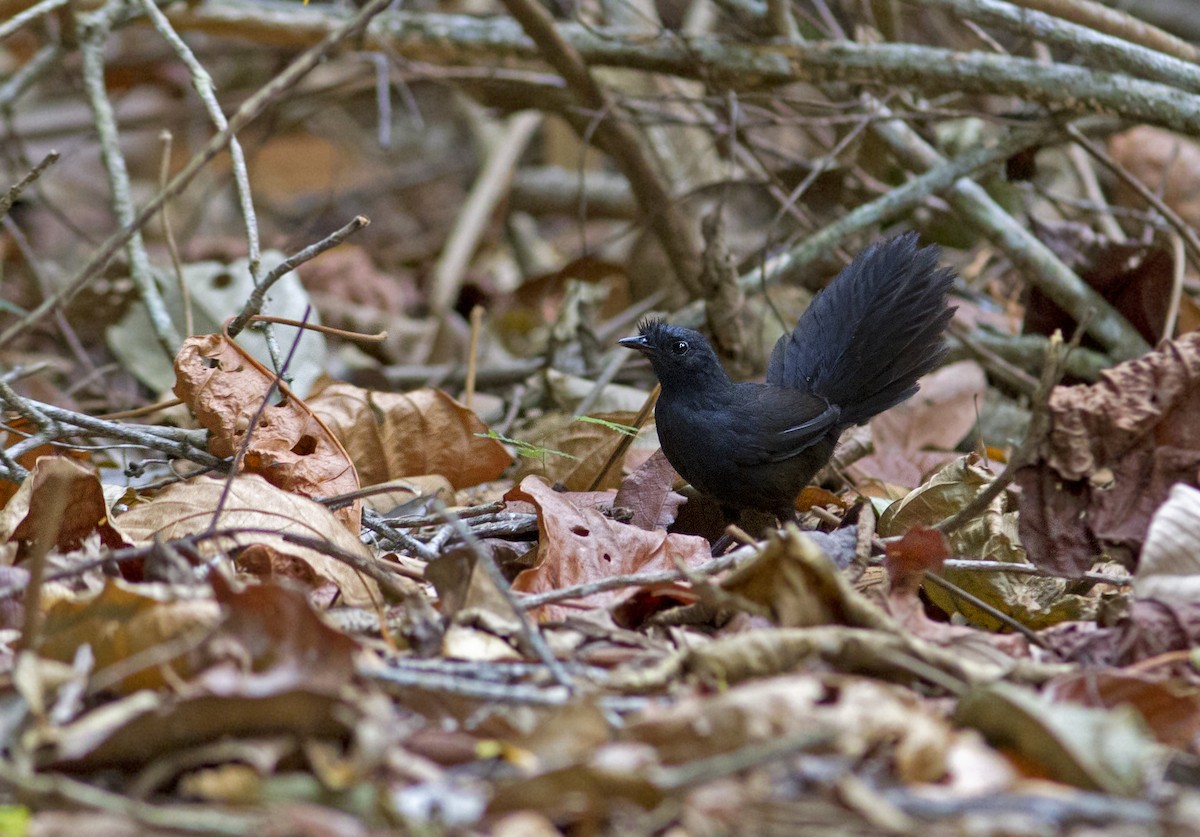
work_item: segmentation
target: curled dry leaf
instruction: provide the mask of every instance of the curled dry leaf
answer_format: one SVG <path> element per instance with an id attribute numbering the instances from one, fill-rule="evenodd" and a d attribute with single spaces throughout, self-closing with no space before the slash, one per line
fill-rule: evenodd
<path id="1" fill-rule="evenodd" d="M 1162 344 L 1158 350 L 1105 371 L 1094 386 L 1056 387 L 1048 404 L 1053 429 L 1039 451 L 1039 461 L 1017 473 L 1021 490 L 1020 536 L 1034 562 L 1062 575 L 1076 575 L 1089 569 L 1096 556 L 1107 549 L 1136 554 L 1142 545 L 1152 517 L 1177 482 L 1195 486 L 1200 479 L 1200 349 L 1200 334 L 1192 333 Z"/>
<path id="2" fill-rule="evenodd" d="M 303 562 L 314 574 L 314 578 L 333 582 L 341 590 L 342 604 L 371 607 L 382 600 L 377 584 L 338 559 L 317 550 L 288 543 L 278 533 L 290 533 L 327 542 L 338 550 L 368 561 L 374 560 L 367 548 L 342 525 L 328 509 L 313 501 L 277 488 L 258 476 L 245 475 L 234 477 L 219 518 L 213 519 L 225 489 L 226 480 L 209 477 L 201 477 L 167 487 L 152 501 L 135 507 L 117 519 L 114 524 L 130 541 L 147 542 L 156 537 L 167 540 L 195 535 L 211 529 L 252 531 L 202 543 L 198 549 L 203 555 L 258 545 L 268 545 L 275 554 Z"/>
<path id="3" fill-rule="evenodd" d="M 1156 512 L 1149 527 L 1140 562 L 1134 577 L 1134 591 L 1141 598 L 1173 598 L 1200 602 L 1200 490 L 1184 484 L 1176 484 L 1171 490 L 1169 498 Z"/>
<path id="4" fill-rule="evenodd" d="M 38 460 L 15 494 L 0 514 L 0 543 L 31 540 L 37 533 L 36 522 L 47 517 L 49 503 L 63 504 L 62 518 L 53 547 L 60 551 L 70 551 L 79 548 L 84 538 L 95 532 L 106 546 L 113 547 L 124 545 L 119 535 L 108 523 L 107 508 L 100 480 L 92 467 L 66 457 L 46 456 Z"/>
<path id="5" fill-rule="evenodd" d="M 47 609 L 40 655 L 65 663 L 71 662 L 80 646 L 91 645 L 97 673 L 102 673 L 109 667 L 156 648 L 155 664 L 138 667 L 126 677 L 108 687 L 121 693 L 131 693 L 140 689 L 164 688 L 170 680 L 164 678 L 164 670 L 170 667 L 175 678 L 188 676 L 193 668 L 180 659 L 203 639 L 219 623 L 220 609 L 215 601 L 179 595 L 163 585 L 140 584 L 135 586 L 117 579 L 109 579 L 99 594 L 80 599 L 61 599 Z"/>
<path id="6" fill-rule="evenodd" d="M 880 617 L 863 597 L 852 589 L 821 543 L 789 525 L 780 534 L 772 534 L 763 550 L 749 562 L 735 570 L 720 583 L 723 590 L 740 598 L 766 608 L 775 624 L 785 627 L 805 627 L 830 624 L 877 627 L 881 624 Z M 854 529 L 843 529 L 839 538 L 849 537 L 852 543 L 855 536 Z M 827 543 L 833 552 L 837 544 Z"/>
<path id="7" fill-rule="evenodd" d="M 194 412 L 198 420 L 210 432 L 209 447 L 214 456 L 231 457 L 243 447 L 247 432 L 254 426 L 240 466 L 244 472 L 258 474 L 280 488 L 308 498 L 327 497 L 352 492 L 359 488 L 359 479 L 345 449 L 321 419 L 280 381 L 278 403 L 263 405 L 275 376 L 224 335 L 211 334 L 187 339 L 175 359 L 176 381 L 174 391 Z M 357 503 L 334 513 L 353 534 L 358 534 L 362 507 Z"/>
<path id="8" fill-rule="evenodd" d="M 927 571 L 940 571 L 945 559 L 951 555 L 945 536 L 938 530 L 919 524 L 912 527 L 902 536 L 900 541 L 887 544 L 885 566 L 889 575 L 893 594 L 903 592 L 915 596 Z"/>
<path id="9" fill-rule="evenodd" d="M 133 652 L 162 644 L 168 638 L 159 622 L 176 622 L 176 610 L 185 605 L 208 618 L 202 625 L 214 627 L 204 642 L 187 648 L 186 665 L 168 682 L 177 686 L 179 675 L 187 678 L 189 688 L 173 696 L 143 690 L 102 707 L 66 729 L 45 728 L 43 758 L 47 761 L 68 763 L 81 770 L 85 766 L 146 763 L 161 754 L 212 741 L 246 736 L 261 739 L 277 735 L 306 739 L 313 735 L 343 737 L 351 724 L 350 709 L 341 701 L 354 674 L 356 642 L 325 625 L 308 605 L 302 592 L 275 585 L 254 585 L 238 593 L 214 575 L 215 601 L 143 602 L 113 584 L 83 612 L 94 618 L 73 620 L 74 632 L 63 637 L 92 643 L 106 631 L 112 636 L 111 646 L 127 658 Z M 159 666 L 148 666 L 140 677 L 161 676 Z M 123 614 L 131 617 L 128 624 L 117 622 Z"/>
<path id="10" fill-rule="evenodd" d="M 1046 685 L 1046 697 L 1057 702 L 1069 702 L 1089 707 L 1110 708 L 1126 705 L 1136 709 L 1159 742 L 1196 754 L 1200 740 L 1200 696 L 1192 686 L 1183 682 L 1173 682 L 1158 675 L 1150 675 L 1131 670 L 1098 670 L 1093 668 L 1057 678 Z"/>
<path id="11" fill-rule="evenodd" d="M 666 764 L 683 764 L 748 747 L 791 737 L 812 736 L 814 747 L 855 760 L 870 753 L 885 758 L 898 777 L 906 781 L 936 781 L 946 774 L 946 750 L 958 733 L 908 689 L 857 677 L 828 674 L 799 673 L 739 684 L 719 694 L 689 697 L 662 708 L 651 708 L 630 723 L 623 732 L 623 738 L 652 746 Z"/>
<path id="12" fill-rule="evenodd" d="M 1114 794 L 1131 796 L 1140 792 L 1162 754 L 1158 745 L 1149 738 L 1137 713 L 1127 705 L 1113 710 L 1103 711 L 1065 703 L 1052 704 L 1042 696 L 1012 684 L 999 681 L 972 689 L 960 699 L 954 717 L 955 723 L 976 729 L 996 748 L 1012 753 L 1020 763 L 1033 768 L 1036 774 L 1067 784 Z"/>
<path id="13" fill-rule="evenodd" d="M 941 645 L 950 646 L 965 659 L 995 659 L 995 651 L 999 650 L 1013 657 L 1027 657 L 1029 653 L 1028 643 L 1023 635 L 990 633 L 945 621 L 935 621 L 929 617 L 920 594 L 927 571 L 945 575 L 944 561 L 951 553 L 947 539 L 937 530 L 918 524 L 909 529 L 898 542 L 888 544 L 885 562 L 891 584 L 884 606 L 889 614 L 911 635 Z M 927 596 L 940 606 L 948 599 L 950 608 L 957 604 L 956 597 L 935 584 L 924 584 Z M 976 573 L 973 577 L 968 574 L 968 581 L 979 581 L 978 576 L 987 574 Z M 989 588 L 984 592 L 996 592 Z M 978 610 L 971 608 L 972 615 Z"/>
<path id="14" fill-rule="evenodd" d="M 456 490 L 496 479 L 512 463 L 512 457 L 498 440 L 479 437 L 489 430 L 473 412 L 440 390 L 422 389 L 407 393 L 389 393 L 365 390 L 348 384 L 337 383 L 324 388 L 311 402 L 312 409 L 324 420 L 346 447 L 364 485 L 374 485 L 405 477 L 436 474 L 445 477 Z"/>
<path id="15" fill-rule="evenodd" d="M 695 567 L 710 557 L 709 543 L 703 538 L 650 531 L 611 520 L 593 508 L 582 509 L 573 504 L 567 495 L 556 492 L 538 478 L 530 476 L 505 495 L 505 500 L 523 500 L 531 503 L 537 508 L 539 532 L 538 565 L 517 575 L 512 585 L 514 590 L 526 593 L 539 593 L 626 573 L 674 569 L 679 562 Z M 622 590 L 593 594 L 582 601 L 593 607 L 603 607 L 625 596 Z M 548 605 L 538 610 L 543 619 L 557 619 L 578 612 L 577 608 Z"/>
<path id="16" fill-rule="evenodd" d="M 213 585 L 217 601 L 226 608 L 226 616 L 209 650 L 216 655 L 219 664 L 205 669 L 198 681 L 215 694 L 243 695 L 268 694 L 287 688 L 301 688 L 335 695 L 354 677 L 357 642 L 329 626 L 316 614 L 301 591 L 276 584 L 249 585 L 239 591 L 214 573 Z M 230 653 L 235 644 L 239 650 Z"/>
<path id="17" fill-rule="evenodd" d="M 1063 579 L 970 570 L 947 569 L 943 573 L 945 578 L 1030 627 L 1043 627 L 1070 619 L 1086 618 L 1094 614 L 1096 601 L 1066 593 L 1066 583 Z M 878 532 L 882 537 L 901 536 L 914 526 L 935 526 L 973 500 L 994 479 L 973 453 L 947 465 L 903 499 L 890 505 L 879 519 Z M 1001 493 L 987 510 L 948 536 L 951 554 L 995 561 L 1027 563 L 1017 533 L 1019 515 L 1010 509 L 1009 494 Z M 934 585 L 925 585 L 924 589 L 929 598 L 947 614 L 962 613 L 972 624 L 994 630 L 1002 629 L 1001 623 L 988 613 Z"/>

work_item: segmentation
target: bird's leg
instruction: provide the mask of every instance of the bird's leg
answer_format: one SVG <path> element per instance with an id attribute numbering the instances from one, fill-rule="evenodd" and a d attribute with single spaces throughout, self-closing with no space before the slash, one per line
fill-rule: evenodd
<path id="1" fill-rule="evenodd" d="M 712 545 L 710 554 L 714 557 L 718 557 L 724 553 L 734 542 L 734 538 L 732 534 L 726 532 L 719 537 Z"/>
<path id="2" fill-rule="evenodd" d="M 724 533 L 712 544 L 711 553 L 713 557 L 717 557 L 727 551 L 734 542 L 734 536 L 730 533 L 728 528 L 731 523 L 736 524 L 740 522 L 740 514 L 738 509 L 722 504 L 721 508 L 723 520 L 726 528 Z"/>

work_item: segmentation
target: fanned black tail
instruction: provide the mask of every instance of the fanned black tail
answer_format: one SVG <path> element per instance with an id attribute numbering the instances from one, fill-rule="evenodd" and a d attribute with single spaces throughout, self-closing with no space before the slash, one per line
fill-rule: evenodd
<path id="1" fill-rule="evenodd" d="M 918 379 L 941 364 L 948 348 L 942 338 L 954 311 L 946 303 L 955 276 L 950 269 L 938 269 L 939 249 L 933 246 L 917 249 L 917 233 L 908 233 L 873 245 L 858 255 L 810 305 L 791 334 L 783 336 L 773 349 L 766 378 L 769 383 L 819 394 L 840 408 L 842 426 L 860 424 L 916 393 Z"/>

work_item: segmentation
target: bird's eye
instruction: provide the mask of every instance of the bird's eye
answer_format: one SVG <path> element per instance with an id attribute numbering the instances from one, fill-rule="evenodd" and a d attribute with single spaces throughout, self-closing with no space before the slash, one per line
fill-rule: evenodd
<path id="1" fill-rule="evenodd" d="M 683 355 L 689 350 L 689 344 L 683 340 L 675 340 L 671 346 L 672 352 L 676 355 Z"/>

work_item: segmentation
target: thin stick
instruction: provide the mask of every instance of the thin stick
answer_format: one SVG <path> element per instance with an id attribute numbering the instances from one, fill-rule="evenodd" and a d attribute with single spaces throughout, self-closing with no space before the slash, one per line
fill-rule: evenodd
<path id="1" fill-rule="evenodd" d="M 43 486 L 45 505 L 41 507 L 43 512 L 35 521 L 35 535 L 26 565 L 29 569 L 30 575 L 24 598 L 24 619 L 22 629 L 22 650 L 35 653 L 41 643 L 41 630 L 44 611 L 40 599 L 44 576 L 47 555 L 55 546 L 69 501 L 70 481 L 58 472 L 52 472 Z"/>
<path id="2" fill-rule="evenodd" d="M 367 4 L 355 15 L 337 26 L 315 45 L 300 55 L 279 74 L 243 103 L 229 120 L 228 125 L 212 137 L 205 145 L 175 176 L 167 186 L 147 202 L 131 221 L 107 239 L 75 277 L 18 322 L 0 333 L 0 349 L 9 344 L 20 334 L 42 320 L 54 310 L 67 302 L 101 273 L 115 255 L 159 210 L 164 202 L 183 191 L 207 164 L 220 153 L 237 133 L 266 110 L 314 68 L 341 42 L 355 36 L 378 14 L 390 4 L 393 0 L 368 0 Z"/>
<path id="3" fill-rule="evenodd" d="M 37 180 L 48 168 L 59 160 L 60 154 L 56 151 L 49 151 L 40 162 L 6 192 L 0 199 L 0 217 L 5 216 L 25 188 Z"/>
<path id="4" fill-rule="evenodd" d="M 450 310 L 458 297 L 468 265 L 495 209 L 511 181 L 517 162 L 544 118 L 540 111 L 522 111 L 510 117 L 493 141 L 486 144 L 484 165 L 459 213 L 442 253 L 434 269 L 429 296 L 429 304 L 434 313 L 440 315 Z"/>
<path id="5" fill-rule="evenodd" d="M 1048 402 L 1064 371 L 1066 354 L 1060 333 L 1056 332 L 1048 344 L 1045 362 L 1037 393 L 1033 402 L 1031 416 L 1025 436 L 1000 474 L 965 506 L 952 516 L 943 520 L 934 527 L 945 535 L 953 532 L 987 509 L 990 505 L 1014 480 L 1019 469 L 1034 460 L 1041 443 L 1051 430 L 1051 421 Z"/>
<path id="6" fill-rule="evenodd" d="M 42 0 L 29 8 L 16 15 L 0 26 L 0 41 L 14 34 L 26 24 L 65 5 L 70 0 Z"/>
<path id="7" fill-rule="evenodd" d="M 369 225 L 370 221 L 366 216 L 358 215 L 349 223 L 322 239 L 306 247 L 279 263 L 258 283 L 240 312 L 225 329 L 230 337 L 236 337 L 245 327 L 252 316 L 259 314 L 264 303 L 266 294 L 277 281 L 300 265 L 309 261 L 324 252 L 341 243 L 351 235 Z"/>
<path id="8" fill-rule="evenodd" d="M 590 485 L 587 491 L 596 491 L 607 475 L 615 465 L 625 454 L 635 439 L 633 435 L 622 434 L 618 443 Z M 647 397 L 632 425 L 640 431 L 647 420 L 656 403 L 661 392 L 661 385 L 656 383 L 655 387 Z"/>
<path id="9" fill-rule="evenodd" d="M 1091 155 L 1098 162 L 1118 177 L 1152 207 L 1159 212 L 1181 237 L 1187 246 L 1193 264 L 1200 268 L 1200 238 L 1195 231 L 1185 220 L 1124 166 L 1111 157 L 1105 150 L 1085 136 L 1073 126 L 1067 125 L 1065 129 L 1068 135 Z"/>
<path id="10" fill-rule="evenodd" d="M 464 399 L 464 404 L 468 410 L 474 410 L 473 406 L 478 358 L 478 348 L 484 310 L 482 306 L 475 304 L 470 313 L 470 331 Z"/>
<path id="11" fill-rule="evenodd" d="M 1173 233 L 1169 237 L 1172 249 L 1173 263 L 1172 290 L 1168 309 L 1164 321 L 1160 340 L 1169 340 L 1174 336 L 1180 310 L 1186 266 L 1185 252 L 1182 238 L 1177 234 Z"/>
<path id="12" fill-rule="evenodd" d="M 518 600 L 492 557 L 484 548 L 476 536 L 459 517 L 438 500 L 435 504 L 435 508 L 462 539 L 475 558 L 478 566 L 482 568 L 498 591 L 505 599 L 518 621 L 519 631 L 527 646 L 540 660 L 558 683 L 570 691 L 574 690 L 571 678 L 528 615 L 522 601 Z"/>
<path id="13" fill-rule="evenodd" d="M 184 322 L 184 337 L 191 337 L 194 333 L 194 320 L 191 296 L 184 277 L 182 262 L 169 216 L 169 202 L 164 202 L 161 211 L 161 220 L 164 234 L 175 275 L 182 305 Z M 169 180 L 171 156 L 173 145 L 173 134 L 165 128 L 159 135 L 163 145 L 163 150 L 160 168 L 159 188 L 164 190 Z"/>
<path id="14" fill-rule="evenodd" d="M 249 318 L 249 322 L 266 322 L 299 328 L 304 330 L 317 332 L 359 342 L 366 342 L 377 343 L 385 341 L 388 335 L 386 331 L 370 334 L 355 332 L 315 323 L 307 323 L 301 320 L 260 314 L 255 314 Z"/>
<path id="15" fill-rule="evenodd" d="M 677 569 L 620 575 L 536 594 L 523 595 L 519 600 L 521 607 L 526 609 L 567 600 L 583 598 L 597 593 L 630 587 L 664 583 L 682 580 L 684 575 Z M 757 553 L 759 548 L 752 543 L 711 559 L 689 571 L 697 575 L 711 575 L 729 568 Z"/>
<path id="16" fill-rule="evenodd" d="M 983 600 L 937 574 L 932 572 L 927 572 L 924 579 L 941 587 L 953 596 L 961 598 L 973 606 L 981 610 L 1021 634 L 1032 644 L 1042 648 L 1046 648 L 1045 641 L 1034 631 L 1011 616 L 996 608 Z"/>

